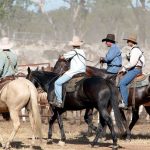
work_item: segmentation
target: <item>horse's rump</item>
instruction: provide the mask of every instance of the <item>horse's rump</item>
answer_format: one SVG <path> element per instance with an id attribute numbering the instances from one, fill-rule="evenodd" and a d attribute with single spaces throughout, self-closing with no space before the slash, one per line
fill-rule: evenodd
<path id="1" fill-rule="evenodd" d="M 26 107 L 28 108 L 29 116 L 31 124 L 32 129 L 34 133 L 34 135 L 32 139 L 34 140 L 35 135 L 38 135 L 41 139 L 41 120 L 38 106 L 37 99 L 37 91 L 34 85 L 28 80 L 24 78 L 18 78 L 6 84 L 0 91 L 0 111 L 1 113 L 4 109 L 9 108 L 4 112 L 10 112 L 10 114 L 13 124 L 13 130 L 11 133 L 10 137 L 7 142 L 5 146 L 6 148 L 9 147 L 10 142 L 12 141 L 20 126 L 19 114 L 20 110 L 24 107 Z M 4 105 L 1 105 L 2 104 Z M 3 106 L 5 107 L 2 107 Z"/>

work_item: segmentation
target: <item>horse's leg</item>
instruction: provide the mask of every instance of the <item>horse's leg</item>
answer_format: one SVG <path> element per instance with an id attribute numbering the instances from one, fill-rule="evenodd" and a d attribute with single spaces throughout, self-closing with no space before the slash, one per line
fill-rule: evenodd
<path id="1" fill-rule="evenodd" d="M 129 126 L 130 133 L 128 136 L 127 134 L 127 139 L 131 139 L 131 135 L 131 131 L 134 126 L 139 118 L 139 106 L 137 106 L 133 109 L 132 110 L 132 118 L 131 122 Z"/>
<path id="2" fill-rule="evenodd" d="M 92 135 L 92 130 L 96 131 L 97 129 L 97 127 L 93 125 L 92 121 L 93 119 L 93 109 L 86 109 L 84 117 L 84 119 L 88 126 L 88 133 L 87 134 L 88 136 Z"/>
<path id="3" fill-rule="evenodd" d="M 57 111 L 57 119 L 61 133 L 61 141 L 64 142 L 66 141 L 66 138 L 63 125 L 63 122 L 61 114 L 64 112 L 60 111 L 62 112 Z M 59 141 L 59 143 L 60 143 L 60 142 Z"/>
<path id="4" fill-rule="evenodd" d="M 103 107 L 102 106 L 99 110 L 100 114 L 107 124 L 111 132 L 112 137 L 113 141 L 114 148 L 115 147 L 117 146 L 117 138 L 114 128 L 112 120 L 107 110 L 108 109 L 106 109 Z M 92 146 L 93 146 L 97 143 L 98 139 L 102 136 L 102 127 L 100 123 L 99 124 L 98 128 L 96 132 L 96 136 L 93 142 Z"/>
<path id="5" fill-rule="evenodd" d="M 0 129 L 0 141 L 2 145 L 2 147 L 5 147 L 4 141 L 2 136 L 1 133 L 2 133 Z"/>
<path id="6" fill-rule="evenodd" d="M 26 116 L 25 118 L 26 111 L 25 107 L 21 109 L 21 112 L 23 116 L 22 119 L 23 122 L 26 122 Z"/>
<path id="7" fill-rule="evenodd" d="M 144 106 L 147 113 L 150 115 L 150 106 Z"/>
<path id="8" fill-rule="evenodd" d="M 47 144 L 52 144 L 53 140 L 52 139 L 52 130 L 53 124 L 57 117 L 57 113 L 54 109 L 53 114 L 50 118 L 49 121 L 49 126 L 48 135 Z"/>
<path id="9" fill-rule="evenodd" d="M 103 128 L 103 132 L 102 136 L 105 137 L 106 135 L 107 124 L 106 123 L 101 114 L 100 119 L 100 121 Z M 113 107 L 109 106 L 107 111 L 108 111 L 109 114 L 111 114 L 112 108 Z M 107 137 L 104 139 L 107 140 Z"/>
<path id="10" fill-rule="evenodd" d="M 29 118 L 31 126 L 32 132 L 33 132 L 32 139 L 32 145 L 36 144 L 35 143 L 35 134 L 34 136 L 35 130 L 33 117 L 31 111 L 29 111 Z"/>
<path id="11" fill-rule="evenodd" d="M 129 139 L 127 137 L 129 136 L 130 138 L 131 133 L 129 129 L 129 125 L 126 118 L 123 110 L 121 109 L 120 108 L 120 112 L 122 116 L 123 124 L 126 130 L 124 134 L 123 133 L 123 137 Z"/>
<path id="12" fill-rule="evenodd" d="M 107 110 L 105 109 L 104 108 L 101 112 L 101 114 L 103 118 L 107 124 L 111 132 L 112 137 L 113 141 L 113 146 L 116 147 L 117 145 L 117 137 L 114 129 L 113 122 Z M 102 109 L 102 108 L 101 107 L 101 109 Z"/>
<path id="13" fill-rule="evenodd" d="M 5 148 L 9 148 L 10 144 L 10 141 L 11 143 L 18 130 L 20 126 L 19 113 L 17 110 L 10 110 L 10 114 L 13 124 L 13 131 L 12 131 L 8 140 L 6 143 Z"/>
<path id="14" fill-rule="evenodd" d="M 93 148 L 94 146 L 97 142 L 98 140 L 102 135 L 102 129 L 103 131 L 102 126 L 99 119 L 98 127 L 96 131 L 96 135 L 91 145 Z"/>

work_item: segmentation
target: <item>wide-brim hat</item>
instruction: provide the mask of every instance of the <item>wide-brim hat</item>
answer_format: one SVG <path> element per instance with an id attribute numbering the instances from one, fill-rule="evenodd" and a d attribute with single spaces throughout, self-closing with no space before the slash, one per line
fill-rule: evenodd
<path id="1" fill-rule="evenodd" d="M 107 41 L 110 42 L 115 43 L 116 42 L 115 39 L 115 35 L 113 34 L 107 34 L 106 38 L 102 39 L 102 42 L 106 41 L 107 43 Z"/>
<path id="2" fill-rule="evenodd" d="M 2 39 L 1 37 L 0 44 L 0 49 L 11 49 L 14 45 L 14 43 L 10 41 L 8 37 L 3 37 Z"/>
<path id="3" fill-rule="evenodd" d="M 81 46 L 83 43 L 82 39 L 81 41 L 80 38 L 77 36 L 73 36 L 72 42 L 71 40 L 69 43 L 69 45 L 72 46 Z"/>
<path id="4" fill-rule="evenodd" d="M 122 39 L 125 40 L 130 41 L 136 44 L 137 44 L 137 35 L 133 33 L 129 35 L 128 38 Z"/>

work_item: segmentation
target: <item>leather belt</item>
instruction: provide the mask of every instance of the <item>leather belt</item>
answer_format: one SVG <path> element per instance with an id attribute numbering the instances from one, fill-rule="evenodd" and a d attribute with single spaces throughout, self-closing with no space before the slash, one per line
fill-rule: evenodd
<path id="1" fill-rule="evenodd" d="M 136 69 L 142 69 L 142 66 L 135 66 Z"/>

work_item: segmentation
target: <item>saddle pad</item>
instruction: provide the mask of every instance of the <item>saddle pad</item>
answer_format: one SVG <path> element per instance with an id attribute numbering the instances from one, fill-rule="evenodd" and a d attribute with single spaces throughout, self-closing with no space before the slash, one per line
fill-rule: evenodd
<path id="1" fill-rule="evenodd" d="M 15 80 L 15 77 L 13 76 L 7 76 L 9 77 L 1 78 L 0 81 L 0 90 L 8 83 L 11 81 Z"/>
<path id="2" fill-rule="evenodd" d="M 81 76 L 81 77 L 72 78 L 71 80 L 67 82 L 65 86 L 66 86 L 66 92 L 74 92 L 76 89 L 77 83 L 83 79 L 85 78 L 85 76 Z"/>
<path id="3" fill-rule="evenodd" d="M 138 77 L 133 80 L 129 85 L 128 87 L 131 88 L 136 87 L 140 87 L 147 86 L 149 83 L 149 74 L 145 75 L 142 75 L 142 77 Z"/>

